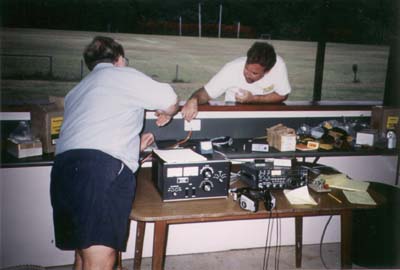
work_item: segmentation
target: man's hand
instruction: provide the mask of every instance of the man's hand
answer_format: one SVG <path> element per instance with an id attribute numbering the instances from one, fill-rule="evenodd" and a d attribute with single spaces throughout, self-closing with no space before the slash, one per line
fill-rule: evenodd
<path id="1" fill-rule="evenodd" d="M 202 87 L 193 93 L 189 99 L 187 101 L 183 107 L 181 111 L 182 117 L 189 122 L 197 116 L 198 112 L 198 105 L 207 103 L 211 98 L 208 94 L 206 90 Z"/>
<path id="2" fill-rule="evenodd" d="M 156 125 L 160 127 L 163 126 L 164 126 L 168 123 L 169 123 L 172 118 L 172 116 L 171 115 L 159 110 L 155 112 L 156 117 L 157 115 Z"/>
<path id="3" fill-rule="evenodd" d="M 157 115 L 156 125 L 160 127 L 165 125 L 170 122 L 172 118 L 176 113 L 178 109 L 178 101 L 175 101 L 177 102 L 173 104 L 166 109 L 164 110 L 157 110 L 155 113 L 156 117 Z"/>
<path id="4" fill-rule="evenodd" d="M 143 151 L 154 142 L 155 139 L 153 134 L 151 133 L 143 133 L 140 139 L 140 149 L 141 153 Z"/>
<path id="5" fill-rule="evenodd" d="M 246 103 L 263 104 L 261 103 L 268 104 L 276 104 L 280 103 L 284 101 L 288 98 L 288 95 L 282 96 L 274 92 L 268 94 L 258 95 L 254 95 L 250 92 L 246 90 L 240 88 L 239 93 L 235 94 L 236 101 L 240 103 Z"/>
<path id="6" fill-rule="evenodd" d="M 243 89 L 239 89 L 239 93 L 236 93 L 235 96 L 236 101 L 240 103 L 248 103 L 252 102 L 253 98 L 254 98 L 253 94 L 249 91 Z"/>
<path id="7" fill-rule="evenodd" d="M 182 109 L 181 112 L 182 116 L 185 120 L 190 121 L 196 117 L 198 113 L 198 104 L 197 99 L 189 99 L 185 104 Z"/>

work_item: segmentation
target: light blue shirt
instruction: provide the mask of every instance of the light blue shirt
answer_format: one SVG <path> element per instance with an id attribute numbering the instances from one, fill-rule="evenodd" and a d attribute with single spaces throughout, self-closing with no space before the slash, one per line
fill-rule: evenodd
<path id="1" fill-rule="evenodd" d="M 171 86 L 165 83 L 161 83 L 132 68 L 126 67 L 116 67 L 108 63 L 100 63 L 81 82 L 68 93 L 65 99 L 65 107 L 64 118 L 59 138 L 56 145 L 56 155 L 71 149 L 94 149 L 102 151 L 120 160 L 134 172 L 137 171 L 140 147 L 140 139 L 139 134 L 143 127 L 144 115 L 144 110 L 164 110 L 176 103 L 177 97 Z"/>

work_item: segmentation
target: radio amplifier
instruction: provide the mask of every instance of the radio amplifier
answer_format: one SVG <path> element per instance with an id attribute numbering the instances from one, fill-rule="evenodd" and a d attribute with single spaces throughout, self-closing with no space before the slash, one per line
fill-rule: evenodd
<path id="1" fill-rule="evenodd" d="M 228 197 L 229 184 L 230 180 L 231 162 L 225 159 L 217 153 L 216 153 L 202 161 L 190 162 L 167 162 L 160 157 L 157 153 L 153 153 L 154 157 L 152 166 L 153 180 L 161 196 L 163 201 L 171 201 L 190 200 L 201 199 L 224 198 Z"/>

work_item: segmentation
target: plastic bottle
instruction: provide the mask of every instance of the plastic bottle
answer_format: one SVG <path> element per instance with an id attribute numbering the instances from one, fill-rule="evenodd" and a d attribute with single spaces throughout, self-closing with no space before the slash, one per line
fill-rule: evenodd
<path id="1" fill-rule="evenodd" d="M 32 139 L 32 135 L 29 123 L 26 121 L 20 121 L 17 127 L 10 133 L 9 138 L 12 139 L 19 141 L 31 141 Z"/>
<path id="2" fill-rule="evenodd" d="M 386 135 L 387 141 L 387 148 L 390 149 L 395 149 L 396 147 L 396 142 L 397 144 L 396 137 L 396 133 L 394 131 L 390 130 L 389 130 Z"/>

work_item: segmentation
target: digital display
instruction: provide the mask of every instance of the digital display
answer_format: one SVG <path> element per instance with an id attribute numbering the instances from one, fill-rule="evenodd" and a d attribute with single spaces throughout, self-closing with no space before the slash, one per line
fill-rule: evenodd
<path id="1" fill-rule="evenodd" d="M 167 177 L 181 177 L 182 175 L 182 171 L 183 171 L 182 167 L 177 167 L 175 168 L 168 168 L 167 171 Z"/>
<path id="2" fill-rule="evenodd" d="M 199 167 L 195 166 L 191 167 L 184 167 L 184 171 L 183 176 L 198 176 L 199 174 Z"/>

